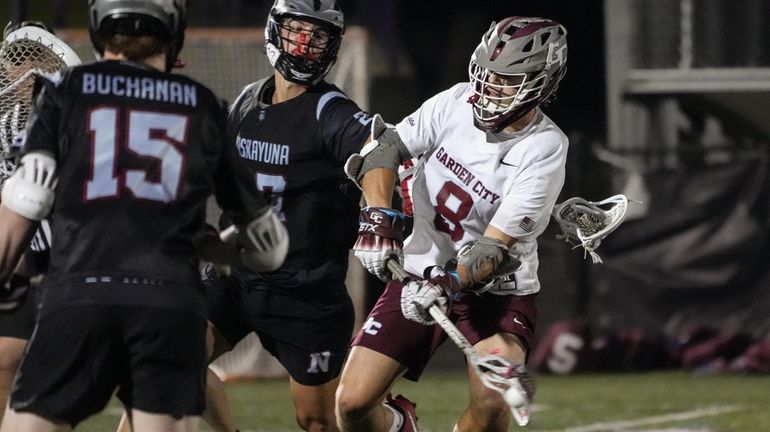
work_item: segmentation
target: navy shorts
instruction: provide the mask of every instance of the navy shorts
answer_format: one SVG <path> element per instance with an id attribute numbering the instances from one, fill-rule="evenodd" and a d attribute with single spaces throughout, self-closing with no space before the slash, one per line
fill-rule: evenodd
<path id="1" fill-rule="evenodd" d="M 294 380 L 302 385 L 317 386 L 328 382 L 339 376 L 352 336 L 354 320 L 354 310 L 343 281 L 328 281 L 327 286 L 317 289 L 318 296 L 292 295 L 291 289 L 262 285 L 232 277 L 206 281 L 210 321 L 227 340 L 233 346 L 253 331 L 257 334 L 263 347 L 283 365 Z M 302 287 L 304 293 L 313 292 L 312 287 Z M 330 291 L 338 295 L 329 295 Z"/>
<path id="2" fill-rule="evenodd" d="M 447 337 L 444 331 L 438 325 L 426 326 L 407 319 L 403 316 L 400 305 L 403 282 L 391 281 L 386 285 L 385 290 L 370 313 L 362 328 L 354 339 L 353 344 L 371 349 L 392 358 L 408 368 L 403 377 L 416 381 L 420 376 L 429 360 Z M 524 344 L 528 351 L 533 346 L 537 309 L 535 300 L 536 294 L 524 296 L 507 295 L 503 296 L 488 294 L 480 296 L 472 293 L 463 293 L 458 300 L 453 302 L 448 317 L 472 345 L 498 333 L 510 333 L 516 335 Z"/>
<path id="3" fill-rule="evenodd" d="M 31 338 L 21 365 L 11 397 L 11 407 L 18 411 L 28 411 L 42 416 L 65 421 L 73 427 L 104 408 L 117 388 L 117 395 L 127 409 L 137 409 L 151 413 L 170 415 L 176 418 L 201 415 L 205 404 L 206 351 L 205 346 L 206 320 L 201 315 L 183 310 L 128 306 L 86 305 L 68 305 L 40 319 Z"/>

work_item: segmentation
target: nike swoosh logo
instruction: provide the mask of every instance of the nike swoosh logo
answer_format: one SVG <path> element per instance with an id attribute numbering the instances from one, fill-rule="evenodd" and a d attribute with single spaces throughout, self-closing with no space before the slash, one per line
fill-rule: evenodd
<path id="1" fill-rule="evenodd" d="M 506 162 L 502 159 L 501 158 L 500 163 L 503 165 L 514 167 L 517 167 L 518 165 L 511 164 Z"/>
<path id="2" fill-rule="evenodd" d="M 521 326 L 525 329 L 527 329 L 527 327 L 517 318 L 519 317 L 515 317 L 513 321 Z"/>

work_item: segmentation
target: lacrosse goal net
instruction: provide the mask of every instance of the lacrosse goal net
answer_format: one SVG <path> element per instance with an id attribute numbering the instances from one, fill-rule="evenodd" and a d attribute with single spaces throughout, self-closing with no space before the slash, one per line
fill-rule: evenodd
<path id="1" fill-rule="evenodd" d="M 263 52 L 264 40 L 264 28 L 191 28 L 186 31 L 184 47 L 180 55 L 187 65 L 177 72 L 191 77 L 209 87 L 220 97 L 232 102 L 244 86 L 264 77 L 272 75 L 273 71 Z M 348 27 L 345 33 L 336 64 L 326 78 L 341 89 L 364 110 L 369 109 L 369 69 L 368 54 L 369 37 L 365 29 L 358 27 Z M 284 368 L 262 348 L 258 338 L 252 333 L 228 353 L 219 358 L 211 367 L 225 380 L 234 380 L 281 376 L 286 374 Z M 62 29 L 56 33 L 79 54 L 84 63 L 95 60 L 87 29 Z M 360 325 L 365 283 L 365 271 L 361 269 L 356 259 L 351 257 L 351 269 L 348 276 L 347 285 L 357 311 L 356 329 Z M 215 224 L 220 211 L 210 199 L 207 219 Z"/>

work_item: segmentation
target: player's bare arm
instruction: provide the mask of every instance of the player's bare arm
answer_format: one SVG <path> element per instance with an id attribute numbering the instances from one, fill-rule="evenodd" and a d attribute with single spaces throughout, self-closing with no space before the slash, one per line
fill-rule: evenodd
<path id="1" fill-rule="evenodd" d="M 388 208 L 392 206 L 392 198 L 394 189 L 395 181 L 397 175 L 395 170 L 388 168 L 376 168 L 366 174 L 363 178 L 361 183 L 362 189 L 366 202 L 367 206 L 376 207 L 383 207 Z"/>
<path id="2" fill-rule="evenodd" d="M 386 264 L 389 259 L 403 260 L 402 248 L 406 219 L 402 212 L 392 209 L 392 198 L 397 176 L 397 167 L 412 156 L 394 126 L 385 123 L 378 113 L 372 120 L 370 140 L 362 149 L 360 153 L 352 155 L 345 164 L 345 174 L 362 189 L 367 206 L 361 210 L 359 231 L 359 235 L 353 248 L 355 254 L 367 270 L 384 281 L 390 278 Z"/>
<path id="3" fill-rule="evenodd" d="M 38 222 L 49 214 L 53 205 L 55 188 L 57 183 L 56 162 L 51 156 L 43 152 L 31 152 L 22 157 L 20 165 L 7 181 L 3 184 L 2 195 L 2 204 L 0 204 L 0 248 L 0 262 L 3 266 L 0 270 L 0 282 L 5 283 L 15 269 L 34 232 Z"/>
<path id="4" fill-rule="evenodd" d="M 37 225 L 37 222 L 23 217 L 3 205 L 0 205 L 0 285 L 5 284 L 14 272 L 32 236 Z"/>

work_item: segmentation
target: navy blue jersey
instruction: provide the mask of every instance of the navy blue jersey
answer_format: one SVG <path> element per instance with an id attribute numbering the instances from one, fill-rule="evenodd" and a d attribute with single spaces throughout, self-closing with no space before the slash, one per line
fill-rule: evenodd
<path id="1" fill-rule="evenodd" d="M 316 283 L 330 277 L 344 277 L 347 267 L 348 252 L 354 241 L 357 230 L 358 201 L 361 194 L 346 177 L 343 170 L 344 163 L 350 155 L 359 151 L 370 133 L 370 116 L 364 112 L 337 87 L 325 82 L 318 83 L 299 96 L 278 104 L 270 103 L 275 87 L 273 77 L 256 82 L 245 88 L 231 108 L 228 120 L 228 136 L 252 175 L 252 180 L 268 199 L 287 226 L 290 237 L 290 250 L 284 265 L 279 271 L 257 276 L 243 269 L 237 271 L 244 277 L 257 277 L 281 285 L 299 285 Z"/>
<path id="2" fill-rule="evenodd" d="M 53 238 L 49 268 L 43 283 L 44 287 L 56 287 L 47 294 L 53 303 L 82 302 L 133 304 L 201 309 L 198 297 L 189 304 L 173 287 L 191 287 L 200 292 L 197 253 L 192 242 L 205 223 L 205 200 L 214 190 L 220 205 L 239 223 L 247 222 L 264 210 L 266 203 L 256 191 L 232 146 L 225 144 L 226 107 L 209 89 L 186 77 L 164 73 L 131 62 L 103 61 L 70 69 L 48 80 L 43 80 L 28 125 L 23 152 L 44 151 L 52 154 L 57 161 L 59 180 L 56 191 L 51 230 Z"/>

